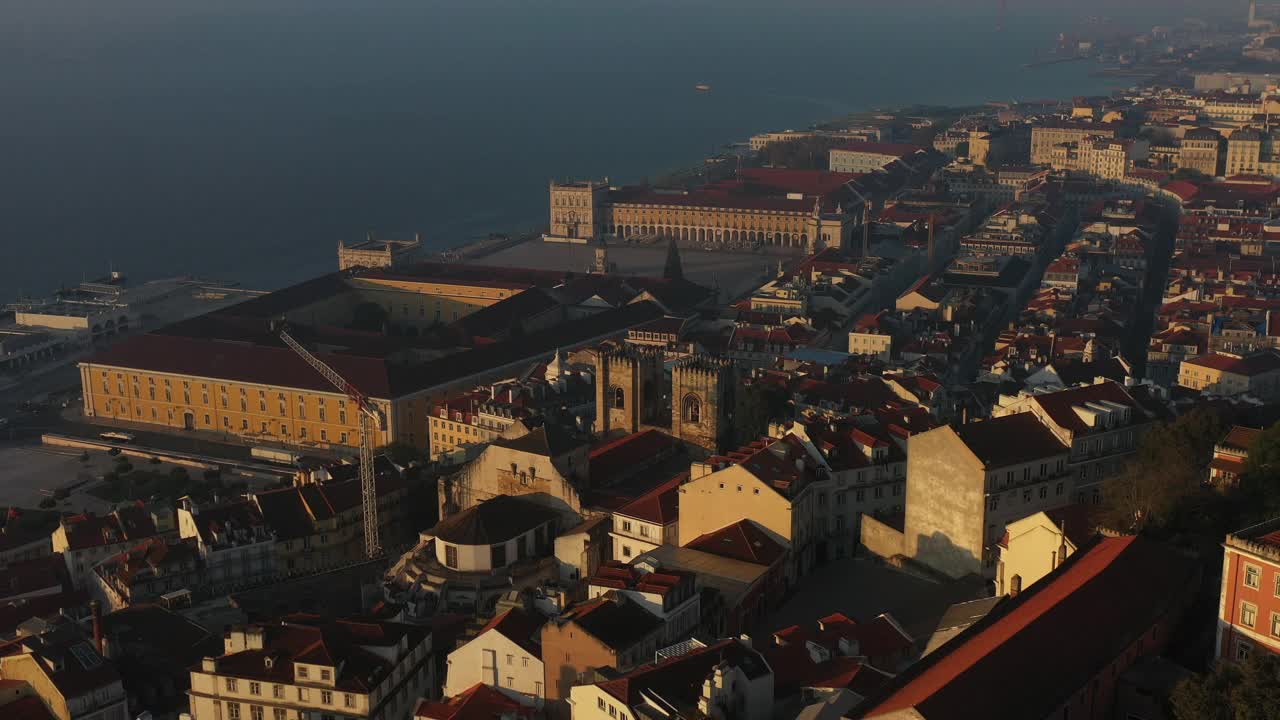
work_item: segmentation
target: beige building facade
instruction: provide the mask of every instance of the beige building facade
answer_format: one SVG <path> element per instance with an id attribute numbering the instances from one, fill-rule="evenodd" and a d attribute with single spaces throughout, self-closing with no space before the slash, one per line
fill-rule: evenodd
<path id="1" fill-rule="evenodd" d="M 430 696 L 433 674 L 430 632 L 390 623 L 379 623 L 376 634 L 340 620 L 327 629 L 314 622 L 286 622 L 278 626 L 243 626 L 230 629 L 224 636 L 225 654 L 218 658 L 207 657 L 191 672 L 190 701 L 191 720 L 309 720 L 325 716 L 355 720 L 408 720 L 419 697 Z M 367 660 L 359 664 L 369 675 L 356 677 L 356 665 L 326 646 L 345 640 Z M 286 643 L 282 636 L 310 639 L 314 644 L 297 646 Z"/>
<path id="2" fill-rule="evenodd" d="M 1068 532 L 1066 523 L 1071 521 L 1060 518 L 1056 521 L 1045 512 L 1038 512 L 1025 518 L 1009 523 L 1006 528 L 1006 533 L 999 546 L 999 558 L 996 577 L 996 595 L 1017 594 L 1053 571 L 1078 549 L 1079 535 Z"/>
<path id="3" fill-rule="evenodd" d="M 1066 143 L 1081 143 L 1091 136 L 1110 138 L 1115 136 L 1115 129 L 1104 124 L 1084 123 L 1060 123 L 1033 127 L 1031 137 L 1031 163 L 1037 165 L 1053 165 L 1055 148 Z"/>
<path id="4" fill-rule="evenodd" d="M 1009 523 L 1037 512 L 1068 504 L 1070 479 L 1066 466 L 1068 450 L 1028 412 L 1012 416 L 964 425 L 957 429 L 945 426 L 910 437 L 908 444 L 908 476 L 904 532 L 904 554 L 953 578 L 973 573 L 994 579 L 998 557 L 997 544 Z"/>

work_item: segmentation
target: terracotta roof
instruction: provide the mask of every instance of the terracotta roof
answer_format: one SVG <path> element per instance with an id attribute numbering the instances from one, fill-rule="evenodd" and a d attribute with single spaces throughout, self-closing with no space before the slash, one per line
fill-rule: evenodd
<path id="1" fill-rule="evenodd" d="M 1000 468 L 1067 453 L 1069 449 L 1043 424 L 1032 413 L 1018 413 L 1011 415 L 962 425 L 954 431 L 959 437 L 988 469 Z"/>
<path id="2" fill-rule="evenodd" d="M 675 477 L 616 510 L 615 514 L 665 526 L 676 522 L 679 517 L 679 487 L 689 479 L 687 471 Z"/>
<path id="3" fill-rule="evenodd" d="M 645 665 L 617 679 L 599 683 L 597 687 L 631 708 L 645 701 L 647 697 L 657 696 L 669 703 L 687 706 L 695 704 L 707 677 L 717 665 L 723 662 L 742 668 L 749 679 L 754 679 L 769 671 L 767 665 L 759 653 L 743 646 L 737 640 L 727 639 L 657 663 Z"/>
<path id="4" fill-rule="evenodd" d="M 428 533 L 440 540 L 452 544 L 468 546 L 484 546 L 507 542 L 528 532 L 543 524 L 554 522 L 557 515 L 555 511 L 545 506 L 520 497 L 501 495 L 489 499 L 440 521 Z"/>
<path id="5" fill-rule="evenodd" d="M 0 603 L 0 635 L 10 635 L 23 623 L 33 618 L 49 619 L 59 616 L 64 609 L 73 613 L 86 606 L 89 600 L 87 592 L 83 590 L 74 591 L 28 598 L 9 603 Z"/>
<path id="6" fill-rule="evenodd" d="M 854 717 L 876 718 L 913 708 L 923 720 L 945 720 L 971 717 L 974 707 L 991 717 L 1045 718 L 1130 647 L 1135 640 L 1177 607 L 1187 592 L 1194 589 L 1198 569 L 1193 561 L 1151 540 L 1131 536 L 1102 539 L 1073 555 L 1065 564 L 1015 598 L 999 605 L 989 615 L 894 679 L 890 687 Z M 1028 660 L 1040 656 L 1049 648 L 1053 649 L 1053 673 Z M 1080 631 L 1089 627 L 1090 642 L 1081 642 Z"/>
<path id="7" fill-rule="evenodd" d="M 550 458 L 558 458 L 585 444 L 574 437 L 566 430 L 554 423 L 545 423 L 520 436 L 513 438 L 499 438 L 490 443 L 497 446 Z"/>
<path id="8" fill-rule="evenodd" d="M 1103 401 L 1120 404 L 1130 408 L 1132 413 L 1138 411 L 1138 405 L 1122 386 L 1111 381 L 1079 387 L 1070 388 L 1059 391 L 1034 395 L 1033 399 L 1045 412 L 1055 424 L 1075 434 L 1089 433 L 1093 429 L 1072 409 L 1086 403 Z"/>
<path id="9" fill-rule="evenodd" d="M 521 608 L 515 607 L 495 617 L 476 634 L 477 638 L 488 632 L 495 632 L 502 635 L 535 657 L 541 659 L 541 647 L 538 637 L 543 622 Z"/>
<path id="10" fill-rule="evenodd" d="M 1248 451 L 1256 441 L 1262 431 L 1257 429 L 1236 425 L 1229 430 L 1224 438 L 1220 441 L 1220 445 L 1236 448 Z"/>
<path id="11" fill-rule="evenodd" d="M 638 604 L 626 598 L 607 598 L 603 597 L 574 606 L 566 611 L 556 622 L 573 622 L 585 632 L 617 651 L 627 650 L 644 640 L 663 627 L 664 621 Z"/>
<path id="12" fill-rule="evenodd" d="M 503 718 L 513 718 L 517 720 L 531 720 L 541 714 L 534 708 L 524 706 L 499 691 L 481 683 L 477 683 L 455 697 L 439 701 L 419 700 L 414 712 L 414 718 L 422 720 L 499 720 Z"/>
<path id="13" fill-rule="evenodd" d="M 1213 369 L 1238 375 L 1253 376 L 1272 371 L 1280 370 L 1280 355 L 1270 351 L 1265 351 L 1256 354 L 1243 357 L 1221 354 L 1210 354 L 1186 360 L 1182 363 Z"/>
<path id="14" fill-rule="evenodd" d="M 99 516 L 90 513 L 68 517 L 64 521 L 69 550 L 79 550 L 140 540 L 157 534 L 154 522 L 149 513 L 143 508 L 135 506 L 127 506 L 116 510 L 107 515 Z"/>
<path id="15" fill-rule="evenodd" d="M 617 480 L 629 470 L 648 463 L 669 452 L 676 446 L 676 442 L 670 435 L 654 429 L 648 429 L 608 441 L 590 449 L 588 474 L 593 484 L 608 484 Z"/>
<path id="16" fill-rule="evenodd" d="M 195 547 L 187 541 L 171 544 L 159 537 L 152 537 L 131 548 L 100 563 L 93 571 L 105 578 L 115 577 L 126 585 L 131 584 L 140 574 L 152 574 L 181 578 L 181 572 L 185 569 L 195 570 L 197 554 Z M 182 567 L 189 562 L 189 568 Z"/>
<path id="17" fill-rule="evenodd" d="M 98 695 L 110 686 L 121 681 L 114 663 L 102 657 L 77 625 L 69 621 L 61 620 L 52 629 L 37 636 L 24 636 L 13 641 L 3 654 L 16 654 L 29 653 L 33 656 L 34 664 L 68 701 L 90 695 Z M 0 717 L 8 718 L 7 714 L 0 711 Z"/>
<path id="18" fill-rule="evenodd" d="M 150 333 L 131 336 L 92 356 L 84 363 L 235 381 L 249 381 L 266 385 L 295 388 L 338 394 L 337 390 L 303 359 L 287 347 L 165 334 Z M 386 362 L 378 358 L 335 353 L 317 352 L 316 356 L 330 366 L 362 392 L 372 397 L 393 398 Z"/>
<path id="19" fill-rule="evenodd" d="M 217 658 L 217 674 L 272 682 L 291 683 L 294 676 L 294 662 L 335 666 L 335 688 L 339 691 L 370 693 L 392 670 L 394 664 L 364 647 L 395 648 L 402 638 L 406 638 L 410 649 L 421 643 L 431 632 L 430 628 L 398 623 L 357 619 L 326 619 L 315 615 L 293 614 L 285 617 L 277 624 L 264 626 L 264 648 L 239 652 Z M 267 657 L 273 660 L 268 668 Z"/>
<path id="20" fill-rule="evenodd" d="M 1044 512 L 1054 524 L 1061 530 L 1077 549 L 1082 547 L 1097 534 L 1097 527 L 1093 520 L 1089 506 L 1072 504 Z"/>
<path id="21" fill-rule="evenodd" d="M 774 539 L 751 519 L 745 519 L 711 532 L 699 536 L 686 544 L 686 547 L 719 556 L 766 566 L 771 566 L 787 553 L 788 547 Z"/>
<path id="22" fill-rule="evenodd" d="M 664 596 L 682 586 L 689 588 L 693 586 L 696 577 L 695 573 L 665 568 L 661 568 L 649 572 L 636 565 L 629 565 L 616 561 L 610 561 L 600 566 L 595 573 L 588 581 L 588 585 L 596 587 L 618 589 L 627 589 L 642 593 L 654 594 Z"/>
<path id="23" fill-rule="evenodd" d="M 45 557 L 13 562 L 0 566 L 0 603 L 6 598 L 39 591 L 54 590 L 53 595 L 62 592 L 66 583 L 66 566 L 61 552 Z"/>
<path id="24" fill-rule="evenodd" d="M 55 716 L 51 714 L 41 700 L 34 696 L 29 696 L 1 706 L 0 711 L 7 720 L 55 720 Z"/>
<path id="25" fill-rule="evenodd" d="M 254 528 L 264 526 L 264 521 L 258 509 L 251 501 L 243 500 L 218 507 L 202 508 L 191 516 L 201 541 L 207 545 L 211 545 L 228 541 L 231 534 L 240 531 L 250 531 Z"/>

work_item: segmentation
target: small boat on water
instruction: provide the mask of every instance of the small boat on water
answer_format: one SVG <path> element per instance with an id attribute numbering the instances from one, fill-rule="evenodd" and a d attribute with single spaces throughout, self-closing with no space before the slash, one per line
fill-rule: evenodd
<path id="1" fill-rule="evenodd" d="M 699 92 L 708 92 L 712 90 L 711 85 L 704 83 L 700 83 L 695 85 L 695 90 Z"/>

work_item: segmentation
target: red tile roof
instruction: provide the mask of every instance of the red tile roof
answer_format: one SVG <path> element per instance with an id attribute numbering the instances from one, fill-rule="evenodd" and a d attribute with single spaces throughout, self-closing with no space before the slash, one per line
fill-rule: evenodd
<path id="1" fill-rule="evenodd" d="M 524 706 L 499 691 L 478 682 L 455 697 L 439 701 L 419 700 L 414 712 L 414 718 L 421 720 L 495 720 L 506 717 L 522 720 L 532 720 L 541 714 L 534 708 Z"/>
<path id="2" fill-rule="evenodd" d="M 223 675 L 274 682 L 291 683 L 294 676 L 294 663 L 330 665 L 338 668 L 334 686 L 340 691 L 367 693 L 383 681 L 393 668 L 391 661 L 362 648 L 370 646 L 393 648 L 405 637 L 411 650 L 421 643 L 430 632 L 430 628 L 395 623 L 354 619 L 324 619 L 314 615 L 294 614 L 285 617 L 277 624 L 265 626 L 264 649 L 243 651 L 217 658 L 217 672 Z M 268 657 L 275 659 L 269 668 L 264 660 Z"/>
<path id="3" fill-rule="evenodd" d="M 4 705 L 0 707 L 0 712 L 6 720 L 55 720 L 55 716 L 50 712 L 38 697 L 29 696 Z"/>
<path id="4" fill-rule="evenodd" d="M 686 544 L 686 547 L 719 556 L 765 566 L 772 566 L 788 552 L 788 546 L 776 540 L 749 518 L 699 536 Z"/>
<path id="5" fill-rule="evenodd" d="M 676 522 L 679 517 L 679 487 L 689 479 L 687 471 L 675 477 L 616 510 L 615 514 L 665 526 Z"/>
<path id="6" fill-rule="evenodd" d="M 34 592 L 53 590 L 52 594 L 61 593 L 66 583 L 66 566 L 61 552 L 46 557 L 12 562 L 0 567 L 0 603 L 5 598 Z"/>
<path id="7" fill-rule="evenodd" d="M 1032 396 L 1034 400 L 1039 405 L 1054 423 L 1076 434 L 1089 433 L 1092 429 L 1072 408 L 1090 402 L 1105 401 L 1115 403 L 1131 408 L 1131 412 L 1136 412 L 1138 407 L 1136 402 L 1122 386 L 1112 381 L 1108 381 L 1085 386 Z"/>
<path id="8" fill-rule="evenodd" d="M 983 421 L 964 424 L 954 431 L 988 470 L 1025 463 L 1059 454 L 1067 454 L 1068 448 L 1030 412 L 1015 414 Z"/>
<path id="9" fill-rule="evenodd" d="M 1237 448 L 1248 451 L 1253 445 L 1261 433 L 1258 429 L 1240 426 L 1236 425 L 1231 428 L 1219 444 L 1228 447 Z"/>
<path id="10" fill-rule="evenodd" d="M 675 447 L 676 443 L 672 437 L 657 430 L 649 429 L 618 438 L 592 448 L 589 454 L 589 476 L 593 484 L 606 485 L 616 480 L 628 470 L 648 463 L 669 452 Z"/>
<path id="11" fill-rule="evenodd" d="M 132 336 L 89 358 L 87 364 L 114 367 L 143 369 L 154 372 L 186 375 L 231 381 L 250 381 L 267 385 L 337 393 L 333 386 L 304 360 L 287 347 L 153 333 Z M 381 398 L 392 398 L 391 385 L 386 364 L 382 359 L 345 354 L 319 352 L 315 354 L 366 395 Z"/>
<path id="12" fill-rule="evenodd" d="M 855 717 L 875 718 L 912 708 L 925 720 L 971 718 L 974 707 L 991 717 L 1047 717 L 1070 696 L 1090 683 L 1104 668 L 1127 651 L 1135 639 L 1170 617 L 1196 585 L 1197 565 L 1174 550 L 1142 537 L 1105 538 L 1073 555 L 1063 566 L 1019 595 L 998 605 L 991 614 L 896 678 L 889 689 Z M 1048 648 L 1053 657 L 1052 673 L 1029 660 L 1043 655 Z M 1081 641 L 1081 628 L 1088 628 L 1089 641 Z"/>
<path id="13" fill-rule="evenodd" d="M 89 513 L 68 517 L 63 521 L 69 550 L 79 550 L 140 540 L 157 535 L 157 531 L 153 519 L 145 509 L 133 505 L 116 510 L 107 515 L 99 516 Z"/>
<path id="14" fill-rule="evenodd" d="M 700 693 L 704 680 L 720 662 L 727 662 L 731 665 L 743 665 L 748 677 L 755 677 L 763 668 L 764 664 L 759 654 L 741 645 L 737 640 L 726 639 L 679 656 L 643 666 L 617 679 L 596 684 L 601 689 L 630 708 L 646 701 L 646 696 L 657 696 L 681 704 L 693 704 Z"/>
<path id="15" fill-rule="evenodd" d="M 541 658 L 541 648 L 539 639 L 539 633 L 542 623 L 531 614 L 520 608 L 516 607 L 496 616 L 477 633 L 477 638 L 488 632 L 496 632 L 519 646 L 534 657 Z"/>
<path id="16" fill-rule="evenodd" d="M 1253 376 L 1272 371 L 1280 370 L 1280 356 L 1273 352 L 1267 351 L 1244 357 L 1222 354 L 1210 354 L 1182 361 L 1186 364 L 1213 369 L 1234 374 L 1248 376 Z"/>

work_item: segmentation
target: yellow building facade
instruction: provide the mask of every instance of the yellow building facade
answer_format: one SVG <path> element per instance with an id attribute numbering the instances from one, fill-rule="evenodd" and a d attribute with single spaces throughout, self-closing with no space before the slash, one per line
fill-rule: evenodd
<path id="1" fill-rule="evenodd" d="M 157 425 L 169 428 L 223 433 L 249 439 L 322 447 L 358 445 L 359 421 L 357 412 L 345 395 L 336 391 L 329 393 L 279 386 L 263 385 L 211 378 L 152 372 L 133 368 L 115 367 L 86 362 L 80 365 L 85 416 Z M 386 444 L 396 437 L 393 423 L 388 423 L 388 429 L 380 433 L 379 444 Z M 396 415 L 389 400 L 373 400 L 390 419 Z"/>

